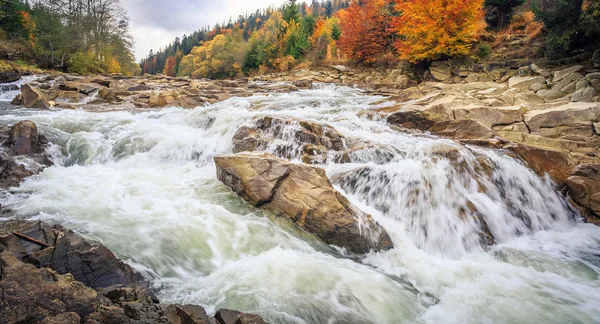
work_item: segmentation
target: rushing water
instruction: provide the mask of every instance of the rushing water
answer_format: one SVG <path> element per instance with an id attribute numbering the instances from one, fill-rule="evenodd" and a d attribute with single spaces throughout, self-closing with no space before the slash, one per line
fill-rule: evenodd
<path id="1" fill-rule="evenodd" d="M 148 277 L 162 302 L 203 304 L 209 312 L 224 307 L 257 313 L 274 323 L 600 323 L 600 228 L 580 222 L 548 180 L 538 177 L 519 162 L 500 152 L 465 147 L 446 139 L 406 134 L 391 129 L 382 120 L 371 121 L 356 115 L 360 110 L 373 108 L 381 98 L 363 95 L 357 90 L 330 86 L 296 93 L 231 99 L 214 105 L 188 110 L 176 108 L 97 113 L 74 110 L 40 111 L 2 108 L 0 122 L 8 125 L 23 119 L 32 119 L 55 145 L 52 150 L 56 164 L 9 193 L 1 200 L 19 217 L 38 219 L 59 223 L 101 242 Z M 239 127 L 263 116 L 305 119 L 330 124 L 347 138 L 371 142 L 388 149 L 385 159 L 379 152 L 365 150 L 352 155 L 352 163 L 322 165 L 337 186 L 354 204 L 371 214 L 387 230 L 396 248 L 355 260 L 301 232 L 288 223 L 250 207 L 216 179 L 213 156 L 232 152 L 232 136 Z M 481 236 L 489 231 L 497 243 L 488 248 Z M 482 159 L 493 168 L 482 168 Z"/>

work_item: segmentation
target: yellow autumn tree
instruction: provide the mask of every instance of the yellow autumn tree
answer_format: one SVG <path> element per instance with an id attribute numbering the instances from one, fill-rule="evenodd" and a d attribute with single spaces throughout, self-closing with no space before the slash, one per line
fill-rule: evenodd
<path id="1" fill-rule="evenodd" d="M 395 44 L 398 53 L 401 59 L 416 62 L 427 60 L 434 60 L 447 57 L 468 55 L 476 40 L 477 32 L 477 26 L 483 15 L 482 7 L 484 0 L 405 0 L 396 2 L 395 10 L 401 14 L 392 21 L 392 27 L 399 37 Z"/>

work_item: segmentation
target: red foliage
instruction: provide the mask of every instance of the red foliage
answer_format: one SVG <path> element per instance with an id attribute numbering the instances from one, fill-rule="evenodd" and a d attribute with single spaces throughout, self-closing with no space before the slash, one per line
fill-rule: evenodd
<path id="1" fill-rule="evenodd" d="M 176 72 L 177 58 L 174 56 L 170 57 L 169 56 L 166 60 L 165 65 L 163 72 L 164 75 L 171 76 L 176 76 Z"/>
<path id="2" fill-rule="evenodd" d="M 362 63 L 374 63 L 382 55 L 387 51 L 393 33 L 389 27 L 391 20 L 391 14 L 389 10 L 389 5 L 391 0 L 364 0 L 355 2 L 345 10 L 339 11 L 340 24 L 342 29 L 342 33 L 339 46 L 343 54 L 355 61 Z"/>

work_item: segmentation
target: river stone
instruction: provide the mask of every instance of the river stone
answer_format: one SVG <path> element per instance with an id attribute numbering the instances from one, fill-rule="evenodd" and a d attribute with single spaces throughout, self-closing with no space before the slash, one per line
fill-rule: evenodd
<path id="1" fill-rule="evenodd" d="M 312 79 L 308 78 L 304 78 L 302 79 L 293 81 L 292 84 L 297 87 L 303 89 L 311 89 L 313 85 L 313 83 Z"/>
<path id="2" fill-rule="evenodd" d="M 50 109 L 50 105 L 47 100 L 44 94 L 39 90 L 27 84 L 21 86 L 22 100 L 22 104 L 24 107 L 31 108 L 46 109 Z"/>
<path id="3" fill-rule="evenodd" d="M 584 70 L 584 66 L 580 65 L 576 65 L 559 71 L 555 71 L 553 75 L 554 77 L 552 81 L 554 83 L 558 82 L 573 74 L 574 73 L 580 72 Z"/>
<path id="4" fill-rule="evenodd" d="M 35 123 L 29 120 L 25 120 L 17 123 L 18 124 L 13 125 L 9 132 L 9 136 L 4 145 L 11 149 L 16 155 L 26 155 L 33 156 L 33 154 L 42 152 L 42 144 L 47 143 L 47 140 L 40 135 L 38 135 L 37 127 Z"/>
<path id="5" fill-rule="evenodd" d="M 566 185 L 570 196 L 575 202 L 591 211 L 596 217 L 600 217 L 600 164 L 584 164 L 577 167 L 566 181 Z"/>
<path id="6" fill-rule="evenodd" d="M 98 307 L 97 293 L 93 290 L 74 280 L 71 275 L 61 275 L 50 269 L 44 268 L 38 269 L 34 265 L 25 263 L 18 259 L 16 255 L 9 251 L 5 251 L 0 254 L 0 268 L 2 272 L 0 283 L 0 291 L 3 291 L 0 307 L 0 323 L 39 323 L 50 315 L 49 323 L 60 314 L 74 312 L 81 318 L 86 317 L 95 312 L 95 308 Z M 71 315 L 63 315 L 65 319 L 71 319 Z"/>
<path id="7" fill-rule="evenodd" d="M 137 283 L 141 278 L 133 272 L 131 268 L 118 259 L 103 245 L 89 243 L 75 233 L 60 226 L 51 226 L 45 223 L 37 221 L 17 221 L 13 222 L 0 222 L 0 235 L 10 235 L 14 230 L 52 246 L 43 250 L 31 249 L 23 246 L 27 252 L 27 259 L 39 266 L 50 268 L 60 274 L 70 273 L 74 278 L 89 287 L 96 289 L 106 288 L 115 285 L 127 285 Z"/>
<path id="8" fill-rule="evenodd" d="M 218 324 L 267 324 L 260 316 L 252 314 L 246 314 L 238 311 L 226 309 L 220 309 L 215 313 L 215 318 L 218 322 Z"/>
<path id="9" fill-rule="evenodd" d="M 21 75 L 19 73 L 11 72 L 0 72 L 0 84 L 5 83 L 10 83 L 15 82 L 21 79 Z"/>
<path id="10" fill-rule="evenodd" d="M 215 157 L 218 179 L 251 204 L 292 220 L 297 226 L 317 236 L 327 243 L 344 248 L 355 253 L 366 253 L 371 250 L 386 250 L 394 247 L 387 234 L 372 218 L 355 207 L 341 194 L 334 189 L 323 168 L 302 164 L 294 164 L 269 154 L 239 153 L 234 155 Z"/>

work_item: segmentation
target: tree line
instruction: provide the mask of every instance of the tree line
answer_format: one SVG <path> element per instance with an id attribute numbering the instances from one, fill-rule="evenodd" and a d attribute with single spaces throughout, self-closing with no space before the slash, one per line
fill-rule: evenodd
<path id="1" fill-rule="evenodd" d="M 26 58 L 34 62 L 41 68 L 61 70 L 79 74 L 120 73 L 127 75 L 140 74 L 141 68 L 135 61 L 132 50 L 133 40 L 129 33 L 129 23 L 127 15 L 118 0 L 39 0 L 34 2 L 15 0 L 0 0 L 0 41 L 19 44 L 26 47 Z"/>
<path id="2" fill-rule="evenodd" d="M 142 62 L 143 73 L 189 76 L 195 78 L 223 78 L 247 75 L 258 72 L 283 71 L 299 66 L 330 64 L 349 60 L 362 65 L 392 65 L 401 60 L 415 63 L 455 57 L 488 56 L 490 50 L 482 35 L 505 30 L 523 29 L 529 33 L 527 26 L 509 26 L 514 13 L 519 7 L 531 12 L 531 23 L 542 27 L 546 38 L 544 54 L 550 59 L 558 59 L 598 45 L 600 41 L 600 0 L 357 0 L 313 1 L 309 4 L 290 0 L 280 8 L 269 8 L 211 28 L 206 28 L 179 39 L 156 53 L 151 52 Z"/>

